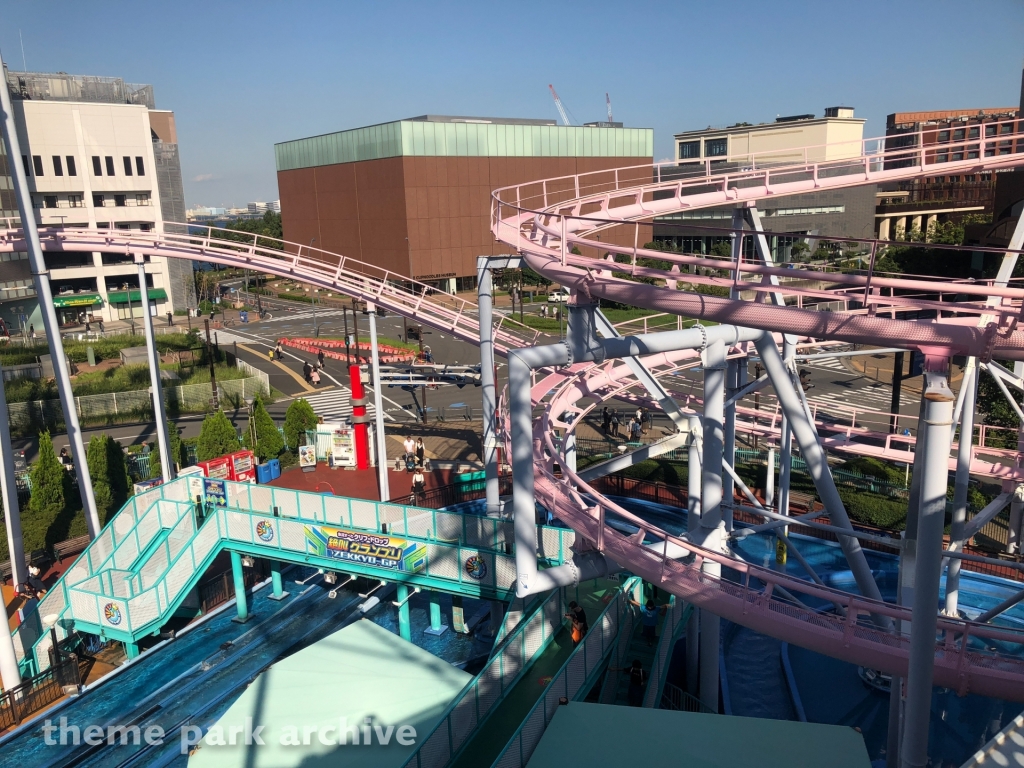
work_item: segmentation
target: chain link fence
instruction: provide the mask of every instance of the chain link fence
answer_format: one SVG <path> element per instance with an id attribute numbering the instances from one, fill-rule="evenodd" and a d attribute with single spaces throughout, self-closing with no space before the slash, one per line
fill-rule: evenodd
<path id="1" fill-rule="evenodd" d="M 146 421 L 154 418 L 150 389 L 85 396 L 75 398 L 76 409 L 82 426 L 99 426 Z M 59 398 L 8 404 L 12 437 L 24 437 L 34 435 L 44 430 L 55 432 L 66 432 L 65 419 Z M 184 413 L 207 413 L 213 411 L 213 391 L 209 383 L 163 388 L 168 417 Z M 218 398 L 222 407 L 240 408 L 245 406 L 245 401 L 257 395 L 269 396 L 270 392 L 268 376 L 221 381 L 217 385 Z"/>

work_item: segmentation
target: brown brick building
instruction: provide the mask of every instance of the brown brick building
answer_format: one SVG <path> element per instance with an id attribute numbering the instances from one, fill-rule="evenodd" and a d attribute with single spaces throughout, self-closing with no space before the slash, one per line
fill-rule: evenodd
<path id="1" fill-rule="evenodd" d="M 552 121 L 438 116 L 427 116 L 276 144 L 275 149 L 285 239 L 349 256 L 451 290 L 475 285 L 476 257 L 508 251 L 493 240 L 490 230 L 490 193 L 496 188 L 545 178 L 653 163 L 653 131 L 649 129 L 559 126 Z"/>

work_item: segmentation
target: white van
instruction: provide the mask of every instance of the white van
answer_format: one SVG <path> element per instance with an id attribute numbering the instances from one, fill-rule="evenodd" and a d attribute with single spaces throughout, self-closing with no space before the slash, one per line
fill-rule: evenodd
<path id="1" fill-rule="evenodd" d="M 567 302 L 570 296 L 570 290 L 564 287 L 557 287 L 548 294 L 548 303 L 563 303 Z"/>

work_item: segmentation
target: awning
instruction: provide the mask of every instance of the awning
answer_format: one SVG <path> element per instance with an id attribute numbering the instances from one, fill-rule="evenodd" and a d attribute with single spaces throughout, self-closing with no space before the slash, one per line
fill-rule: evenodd
<path id="1" fill-rule="evenodd" d="M 84 294 L 72 294 L 55 296 L 53 299 L 54 306 L 59 308 L 83 306 L 91 306 L 97 304 L 102 304 L 101 296 L 97 293 L 88 293 Z"/>
<path id="2" fill-rule="evenodd" d="M 141 292 L 137 290 L 129 291 L 117 291 L 108 293 L 108 299 L 111 304 L 135 302 L 141 302 Z M 167 294 L 165 290 L 161 288 L 156 288 L 152 289 L 148 289 L 148 296 L 150 300 L 167 300 Z"/>

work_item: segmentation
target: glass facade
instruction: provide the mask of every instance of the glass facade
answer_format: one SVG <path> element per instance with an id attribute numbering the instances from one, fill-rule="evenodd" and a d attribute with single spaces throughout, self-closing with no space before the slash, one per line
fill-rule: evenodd
<path id="1" fill-rule="evenodd" d="M 275 144 L 276 166 L 279 171 L 401 156 L 491 157 L 626 157 L 649 158 L 653 156 L 653 129 L 561 126 L 404 120 Z"/>

